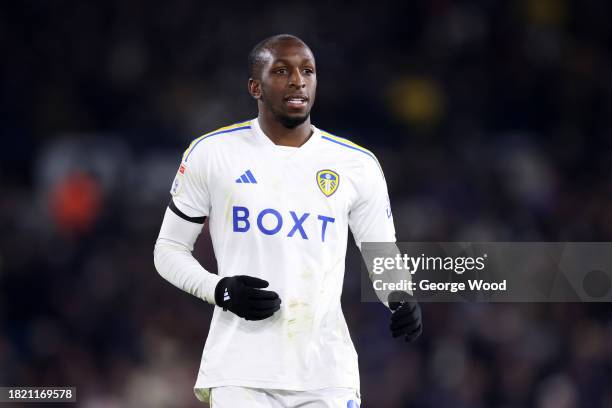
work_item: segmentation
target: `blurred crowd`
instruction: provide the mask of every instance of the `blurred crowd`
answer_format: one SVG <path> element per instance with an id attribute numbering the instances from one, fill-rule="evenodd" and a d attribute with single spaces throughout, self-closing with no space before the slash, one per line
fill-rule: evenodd
<path id="1" fill-rule="evenodd" d="M 213 308 L 169 285 L 154 270 L 152 252 L 181 153 L 193 138 L 216 128 L 256 116 L 256 106 L 246 93 L 247 53 L 257 41 L 282 31 L 303 37 L 317 57 L 319 88 L 312 116 L 314 125 L 372 149 L 385 169 L 399 241 L 612 241 L 612 24 L 612 2 L 563 0 L 364 2 L 222 4 L 196 1 L 158 2 L 109 0 L 104 2 L 26 1 L 4 4 L 0 16 L 1 72 L 0 227 L 0 385 L 78 386 L 78 407 L 201 407 L 191 392 Z M 612 407 L 612 315 L 607 303 L 507 304 L 423 304 L 424 334 L 415 345 L 391 339 L 384 305 L 360 302 L 358 251 L 350 245 L 342 304 L 360 359 L 364 407 Z M 217 269 L 208 235 L 203 233 L 194 253 L 208 270 Z"/>

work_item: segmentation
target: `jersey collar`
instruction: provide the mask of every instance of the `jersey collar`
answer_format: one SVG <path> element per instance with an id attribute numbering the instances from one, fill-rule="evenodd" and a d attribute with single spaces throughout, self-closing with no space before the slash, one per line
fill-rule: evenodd
<path id="1" fill-rule="evenodd" d="M 258 118 L 254 118 L 251 122 L 251 128 L 254 135 L 258 141 L 278 150 L 282 150 L 283 146 L 279 146 L 275 145 L 269 137 L 265 134 L 261 128 L 259 123 Z M 299 151 L 305 151 L 311 149 L 318 141 L 321 137 L 320 130 L 313 125 L 311 127 L 313 133 L 309 139 L 302 146 L 295 148 L 296 152 Z"/>

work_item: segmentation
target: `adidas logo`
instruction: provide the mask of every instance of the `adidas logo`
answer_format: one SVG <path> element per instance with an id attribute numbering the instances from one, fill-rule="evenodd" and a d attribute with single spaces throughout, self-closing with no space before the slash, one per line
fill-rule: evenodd
<path id="1" fill-rule="evenodd" d="M 226 301 L 230 299 L 230 294 L 229 296 L 228 290 L 226 287 L 224 292 L 223 299 L 225 301 Z"/>
<path id="2" fill-rule="evenodd" d="M 256 184 L 257 182 L 255 178 L 250 170 L 246 170 L 246 172 L 242 174 L 239 178 L 237 178 L 235 182 L 238 183 L 245 183 L 250 184 L 248 183 Z"/>

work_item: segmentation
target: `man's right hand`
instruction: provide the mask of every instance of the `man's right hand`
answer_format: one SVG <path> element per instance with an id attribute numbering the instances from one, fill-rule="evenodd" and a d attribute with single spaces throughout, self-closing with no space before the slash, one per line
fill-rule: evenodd
<path id="1" fill-rule="evenodd" d="M 279 296 L 276 292 L 261 289 L 268 287 L 269 283 L 265 280 L 250 276 L 242 275 L 237 276 L 225 277 L 220 280 L 215 289 L 215 303 L 225 310 L 229 310 L 238 316 L 248 320 L 262 320 L 271 316 L 280 309 L 281 300 Z"/>

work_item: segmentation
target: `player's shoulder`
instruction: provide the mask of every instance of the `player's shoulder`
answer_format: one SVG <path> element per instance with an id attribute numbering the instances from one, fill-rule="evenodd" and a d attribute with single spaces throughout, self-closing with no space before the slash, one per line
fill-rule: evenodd
<path id="1" fill-rule="evenodd" d="M 321 129 L 319 129 L 323 143 L 322 142 L 323 149 L 328 149 L 336 153 L 345 155 L 349 159 L 369 162 L 373 160 L 376 164 L 378 161 L 374 153 L 366 148 L 352 141 L 347 138 L 336 135 Z"/>
<path id="2" fill-rule="evenodd" d="M 183 154 L 183 160 L 187 162 L 192 155 L 201 154 L 218 148 L 221 146 L 226 145 L 236 140 L 240 136 L 251 130 L 251 120 L 244 121 L 224 126 L 204 134 L 194 139 L 190 144 Z"/>

